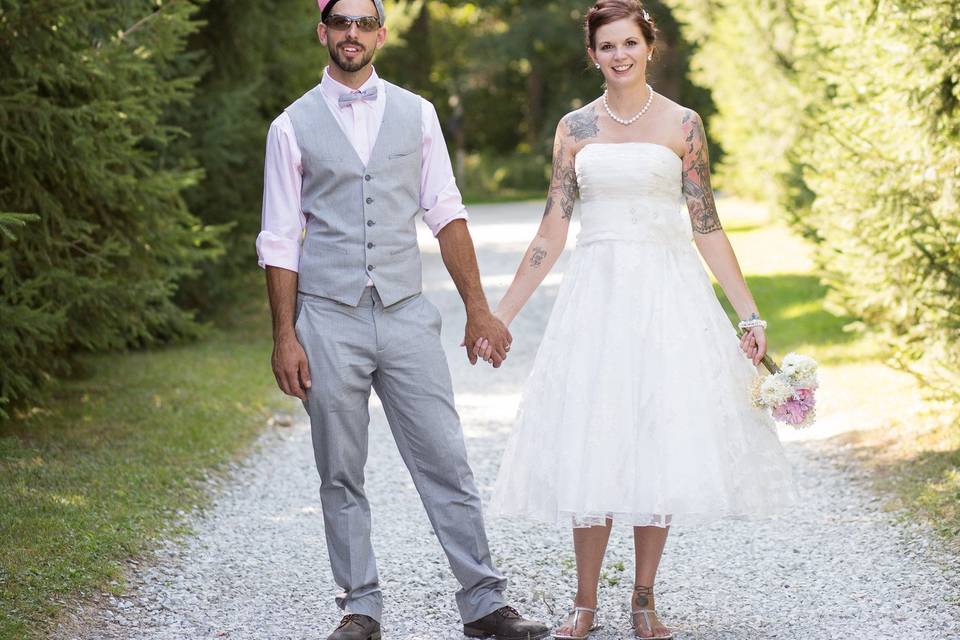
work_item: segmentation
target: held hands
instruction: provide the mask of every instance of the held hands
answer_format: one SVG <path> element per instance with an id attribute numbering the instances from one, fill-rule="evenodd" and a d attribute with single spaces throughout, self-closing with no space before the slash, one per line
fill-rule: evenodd
<path id="1" fill-rule="evenodd" d="M 293 333 L 288 337 L 282 337 L 275 340 L 272 358 L 272 368 L 279 387 L 286 394 L 306 401 L 306 392 L 311 386 L 311 382 L 308 364 L 304 349 Z"/>
<path id="2" fill-rule="evenodd" d="M 740 342 L 740 348 L 752 361 L 755 367 L 759 364 L 766 353 L 767 346 L 767 342 L 764 328 L 760 326 L 749 328 L 742 336 Z"/>
<path id="3" fill-rule="evenodd" d="M 501 318 L 487 310 L 468 315 L 464 339 L 460 346 L 465 346 L 470 363 L 475 365 L 479 358 L 490 363 L 498 369 L 506 358 L 512 342 L 512 336 Z"/>

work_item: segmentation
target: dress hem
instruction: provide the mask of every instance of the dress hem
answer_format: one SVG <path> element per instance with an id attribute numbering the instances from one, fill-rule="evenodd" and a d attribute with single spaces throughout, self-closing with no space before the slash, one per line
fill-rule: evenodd
<path id="1" fill-rule="evenodd" d="M 559 511 L 553 514 L 524 511 L 509 512 L 498 510 L 488 510 L 487 517 L 499 519 L 523 519 L 560 527 L 584 528 L 604 525 L 608 519 L 618 525 L 627 525 L 633 527 L 643 527 L 652 526 L 662 528 L 678 525 L 689 525 L 704 526 L 723 521 L 756 521 L 769 519 L 785 512 L 791 506 L 792 502 L 755 512 L 685 512 L 666 514 L 654 514 L 618 511 L 580 513 L 569 511 Z"/>

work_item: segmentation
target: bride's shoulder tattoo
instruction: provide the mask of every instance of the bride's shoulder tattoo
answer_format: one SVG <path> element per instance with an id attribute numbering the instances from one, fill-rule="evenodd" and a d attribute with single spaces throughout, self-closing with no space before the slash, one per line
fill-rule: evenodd
<path id="1" fill-rule="evenodd" d="M 585 107 L 567 115 L 564 119 L 568 135 L 578 142 L 582 141 L 595 136 L 599 133 L 599 117 L 594 105 L 589 105 Z"/>
<path id="2" fill-rule="evenodd" d="M 694 231 L 701 234 L 705 234 L 722 229 L 719 219 L 710 182 L 709 163 L 706 138 L 701 119 L 695 111 L 686 109 L 682 119 L 682 127 L 684 138 L 685 154 L 683 160 L 682 189 L 686 199 Z"/>

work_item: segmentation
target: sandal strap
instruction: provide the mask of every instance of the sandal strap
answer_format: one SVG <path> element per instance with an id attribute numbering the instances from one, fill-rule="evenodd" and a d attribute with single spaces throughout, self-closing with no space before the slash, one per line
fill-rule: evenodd
<path id="1" fill-rule="evenodd" d="M 632 610 L 631 615 L 631 625 L 634 629 L 638 628 L 636 622 L 636 617 L 638 614 L 642 614 L 645 628 L 652 630 L 653 626 L 650 621 L 650 614 L 656 615 L 656 611 L 652 609 L 641 609 Z M 659 622 L 659 617 L 657 617 L 657 618 Z"/>
<path id="2" fill-rule="evenodd" d="M 575 606 L 570 610 L 568 615 L 573 617 L 572 624 L 575 633 L 580 622 L 580 613 L 587 612 L 594 615 L 594 620 L 584 636 L 564 635 L 559 636 L 554 633 L 554 638 L 559 638 L 563 640 L 577 640 L 588 637 L 594 631 L 600 628 L 596 621 L 597 608 Z"/>

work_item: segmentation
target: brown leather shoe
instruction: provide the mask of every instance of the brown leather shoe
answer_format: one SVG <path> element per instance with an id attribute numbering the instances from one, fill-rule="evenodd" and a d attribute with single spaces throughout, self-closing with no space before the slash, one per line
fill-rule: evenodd
<path id="1" fill-rule="evenodd" d="M 358 614 L 348 614 L 342 618 L 340 623 L 327 640 L 380 640 L 381 636 L 381 630 L 379 622 L 366 615 Z"/>
<path id="2" fill-rule="evenodd" d="M 464 625 L 464 635 L 473 638 L 487 638 L 492 637 L 498 640 L 538 640 L 549 635 L 549 628 L 541 623 L 524 619 L 513 607 L 504 606 L 478 620 Z"/>

